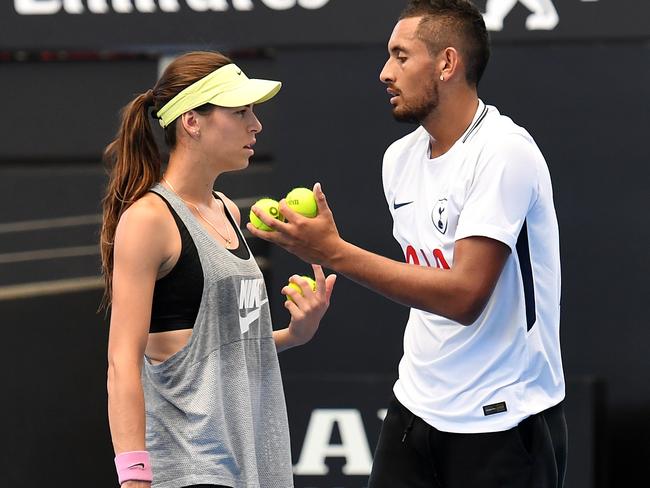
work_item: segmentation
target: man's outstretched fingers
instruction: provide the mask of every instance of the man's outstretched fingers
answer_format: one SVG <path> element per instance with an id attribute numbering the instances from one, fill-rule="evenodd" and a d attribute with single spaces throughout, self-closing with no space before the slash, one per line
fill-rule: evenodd
<path id="1" fill-rule="evenodd" d="M 318 182 L 313 186 L 313 191 L 316 201 L 318 209 L 318 213 L 321 214 L 326 211 L 329 211 L 329 209 L 324 192 L 323 192 L 321 184 Z"/>

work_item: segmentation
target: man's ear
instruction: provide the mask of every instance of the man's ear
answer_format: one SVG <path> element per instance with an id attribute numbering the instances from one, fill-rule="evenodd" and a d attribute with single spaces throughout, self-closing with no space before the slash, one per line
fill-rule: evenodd
<path id="1" fill-rule="evenodd" d="M 450 79 L 458 73 L 460 69 L 460 57 L 456 48 L 452 47 L 448 47 L 443 49 L 440 55 L 438 62 L 440 80 L 445 81 Z"/>

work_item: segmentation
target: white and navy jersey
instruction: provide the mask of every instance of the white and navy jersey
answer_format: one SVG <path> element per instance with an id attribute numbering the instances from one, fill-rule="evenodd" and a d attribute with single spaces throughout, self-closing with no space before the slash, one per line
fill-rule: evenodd
<path id="1" fill-rule="evenodd" d="M 406 261 L 414 265 L 451 269 L 454 264 L 454 247 L 457 240 L 474 236 L 484 236 L 504 243 L 512 249 L 493 292 L 481 316 L 471 325 L 465 326 L 444 317 L 412 308 L 404 335 L 404 351 L 394 392 L 399 401 L 415 414 L 439 430 L 462 433 L 492 432 L 509 429 L 525 418 L 559 403 L 564 397 L 564 383 L 559 340 L 560 291 L 559 237 L 549 172 L 541 152 L 528 132 L 480 100 L 477 112 L 468 129 L 445 155 L 430 159 L 430 136 L 422 126 L 391 145 L 385 153 L 383 167 L 384 192 L 394 221 L 393 234 L 403 249 Z"/>

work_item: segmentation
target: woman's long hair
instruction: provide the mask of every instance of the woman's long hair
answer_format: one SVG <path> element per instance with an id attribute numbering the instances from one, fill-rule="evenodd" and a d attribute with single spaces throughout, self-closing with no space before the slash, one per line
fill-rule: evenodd
<path id="1" fill-rule="evenodd" d="M 192 52 L 180 56 L 168 66 L 154 88 L 136 97 L 122 109 L 120 125 L 115 140 L 106 147 L 103 158 L 109 169 L 109 179 L 106 194 L 102 201 L 103 209 L 103 219 L 101 233 L 101 244 L 102 272 L 105 283 L 104 297 L 101 308 L 110 306 L 112 299 L 112 284 L 115 231 L 121 215 L 137 200 L 143 196 L 161 177 L 162 165 L 161 156 L 154 138 L 149 117 L 150 110 L 156 112 L 182 90 L 219 68 L 233 61 L 217 52 Z M 165 142 L 171 150 L 176 146 L 176 120 L 164 129 Z M 211 109 L 204 106 L 195 110 L 202 112 Z"/>

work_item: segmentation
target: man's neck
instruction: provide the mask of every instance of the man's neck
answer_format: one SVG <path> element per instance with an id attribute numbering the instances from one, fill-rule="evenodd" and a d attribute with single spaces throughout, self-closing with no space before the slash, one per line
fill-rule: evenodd
<path id="1" fill-rule="evenodd" d="M 476 91 L 463 91 L 463 92 L 451 94 L 449 97 L 441 98 L 440 103 L 436 110 L 431 113 L 421 124 L 430 135 L 430 157 L 434 158 L 445 154 L 465 132 L 469 127 L 476 113 L 479 102 Z"/>

